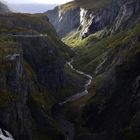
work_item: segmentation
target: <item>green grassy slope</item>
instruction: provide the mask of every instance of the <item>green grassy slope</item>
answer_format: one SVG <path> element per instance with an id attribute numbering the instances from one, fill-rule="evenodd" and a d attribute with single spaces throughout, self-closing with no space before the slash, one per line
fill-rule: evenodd
<path id="1" fill-rule="evenodd" d="M 99 136 L 104 138 L 104 136 L 116 140 L 116 136 L 120 135 L 122 139 L 128 140 L 132 140 L 139 139 L 140 135 L 134 130 L 138 128 L 140 124 L 136 123 L 139 116 L 135 105 L 137 101 L 135 96 L 133 86 L 131 90 L 131 85 L 134 85 L 135 78 L 139 72 L 139 64 L 140 44 L 139 40 L 140 32 L 140 25 L 138 22 L 133 28 L 127 31 L 122 32 L 115 35 L 104 38 L 100 41 L 96 42 L 86 38 L 81 42 L 77 44 L 83 48 L 79 49 L 74 63 L 75 67 L 93 75 L 94 77 L 89 89 L 89 94 L 77 101 L 68 104 L 64 107 L 64 111 L 66 115 L 71 121 L 75 123 L 77 130 L 77 139 L 86 140 L 87 138 L 92 140 L 96 140 Z M 128 119 L 127 125 L 121 126 L 114 124 L 120 124 L 124 123 Z M 116 128 L 114 136 L 113 132 L 114 133 L 111 129 Z M 70 115 L 75 113 L 76 111 L 78 115 Z M 111 137 L 106 136 L 110 133 Z M 130 114 L 133 109 L 134 113 Z M 130 115 L 125 115 L 128 113 Z M 135 114 L 134 116 L 131 114 Z M 115 112 L 112 111 L 115 110 Z"/>
<path id="2" fill-rule="evenodd" d="M 101 0 L 95 1 L 97 0 L 74 0 L 74 1 L 67 3 L 61 6 L 61 10 L 64 12 L 68 11 L 72 9 L 74 9 L 78 7 L 88 9 L 97 9 L 101 8 L 105 6 L 112 1 L 110 0 Z"/>
<path id="3" fill-rule="evenodd" d="M 47 35 L 46 39 L 48 40 L 48 44 L 50 44 L 50 46 L 54 47 L 59 50 L 61 56 L 67 58 L 70 56 L 68 55 L 73 55 L 72 51 L 68 48 L 68 46 L 61 42 L 61 41 L 57 36 L 54 28 L 50 23 L 48 20 L 47 16 L 43 14 L 33 14 L 35 15 L 27 14 L 9 14 L 7 15 L 0 15 L 0 33 L 2 36 L 6 36 L 10 34 L 26 34 L 24 35 L 33 34 L 45 34 Z"/>
<path id="4" fill-rule="evenodd" d="M 140 24 L 138 23 L 137 25 L 128 31 L 125 31 L 121 33 L 119 33 L 113 36 L 111 36 L 104 38 L 100 41 L 97 41 L 95 44 L 95 40 L 92 36 L 92 35 L 78 43 L 78 47 L 79 46 L 83 49 L 79 49 L 79 54 L 76 56 L 75 61 L 75 65 L 80 68 L 90 73 L 94 73 L 94 71 L 100 63 L 102 63 L 105 59 L 106 61 L 106 57 L 113 55 L 115 55 L 117 49 L 122 47 L 129 43 L 134 38 L 138 36 L 139 36 L 140 28 Z M 127 55 L 127 50 L 126 53 Z"/>

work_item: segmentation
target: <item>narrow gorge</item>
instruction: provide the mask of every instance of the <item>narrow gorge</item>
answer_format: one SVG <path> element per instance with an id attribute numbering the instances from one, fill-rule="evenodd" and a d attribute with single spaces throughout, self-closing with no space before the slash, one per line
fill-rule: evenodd
<path id="1" fill-rule="evenodd" d="M 68 3 L 58 5 L 54 8 L 43 13 L 17 13 L 7 6 L 5 2 L 0 2 L 0 139 L 5 140 L 140 140 L 140 64 L 140 0 L 135 0 L 69 0 Z"/>
<path id="2" fill-rule="evenodd" d="M 89 75 L 84 73 L 84 72 L 78 70 L 74 68 L 72 64 L 74 60 L 73 61 L 73 57 L 68 63 L 67 61 L 67 65 L 74 71 L 80 75 L 82 75 L 86 77 L 87 79 L 84 85 L 80 91 L 81 92 L 76 93 L 72 96 L 68 97 L 62 102 L 55 104 L 53 108 L 52 109 L 53 114 L 55 117 L 53 118 L 55 118 L 57 122 L 63 130 L 66 138 L 68 139 L 66 140 L 74 140 L 75 134 L 75 128 L 74 124 L 67 120 L 68 119 L 64 116 L 63 112 L 63 108 L 62 110 L 64 104 L 70 103 L 79 99 L 83 97 L 84 95 L 85 97 L 87 93 L 88 95 L 88 87 L 90 86 L 92 78 L 93 77 Z"/>

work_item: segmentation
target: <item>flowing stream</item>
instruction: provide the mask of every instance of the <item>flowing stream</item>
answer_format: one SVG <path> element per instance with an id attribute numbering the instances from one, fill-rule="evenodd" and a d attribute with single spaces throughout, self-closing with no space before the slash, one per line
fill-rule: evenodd
<path id="1" fill-rule="evenodd" d="M 82 91 L 76 94 L 65 99 L 66 100 L 55 105 L 54 106 L 52 110 L 52 113 L 59 126 L 63 131 L 67 140 L 73 140 L 75 135 L 75 129 L 74 124 L 72 124 L 69 120 L 68 122 L 67 118 L 63 115 L 62 110 L 63 105 L 69 102 L 71 102 L 75 101 L 88 94 L 88 87 L 89 87 L 91 83 L 93 78 L 92 77 L 92 76 L 85 73 L 76 69 L 77 68 L 74 68 L 72 64 L 74 60 L 72 58 L 68 63 L 67 61 L 67 65 L 74 71 L 80 75 L 86 76 L 89 79 L 86 82 Z"/>
<path id="2" fill-rule="evenodd" d="M 82 97 L 86 95 L 87 93 L 88 95 L 88 87 L 89 87 L 91 83 L 93 78 L 92 77 L 92 76 L 85 73 L 74 68 L 72 64 L 74 60 L 72 58 L 70 62 L 67 62 L 67 65 L 74 71 L 80 75 L 82 75 L 88 78 L 88 79 L 85 84 L 84 87 L 84 89 L 80 92 L 76 94 L 74 94 L 74 95 L 69 97 L 64 101 L 58 104 L 60 105 L 67 104 L 65 103 L 71 102 L 77 100 Z"/>
<path id="3" fill-rule="evenodd" d="M 13 136 L 7 131 L 3 129 L 0 128 L 0 139 L 5 140 L 14 140 Z"/>

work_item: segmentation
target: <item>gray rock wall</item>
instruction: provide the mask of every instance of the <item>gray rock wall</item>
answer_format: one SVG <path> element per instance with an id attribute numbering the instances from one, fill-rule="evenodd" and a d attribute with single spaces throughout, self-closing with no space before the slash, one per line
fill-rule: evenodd
<path id="1" fill-rule="evenodd" d="M 130 27 L 140 18 L 139 14 L 140 8 L 140 2 L 137 0 L 126 0 L 128 1 L 122 0 L 112 0 L 111 3 L 102 8 L 96 9 L 90 9 L 76 8 L 73 10 L 66 11 L 66 13 L 61 14 L 60 15 L 61 11 L 60 7 L 58 7 L 53 10 L 46 12 L 50 20 L 56 29 L 59 36 L 63 37 L 67 36 L 70 32 L 80 30 L 80 34 L 79 38 L 81 39 L 86 37 L 93 33 L 95 33 L 99 31 L 103 31 L 102 36 L 115 33 L 121 30 L 123 30 L 127 28 L 125 27 Z"/>

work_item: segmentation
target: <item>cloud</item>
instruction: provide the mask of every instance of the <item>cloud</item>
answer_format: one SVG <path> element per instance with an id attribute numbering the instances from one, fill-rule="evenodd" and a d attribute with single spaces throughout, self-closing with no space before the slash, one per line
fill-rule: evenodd
<path id="1" fill-rule="evenodd" d="M 23 3 L 42 3 L 53 4 L 51 3 L 56 4 L 62 4 L 70 1 L 72 0 L 26 0 L 28 1 L 22 0 L 4 0 L 8 3 L 18 3 L 16 4 Z"/>
<path id="2" fill-rule="evenodd" d="M 69 0 L 34 0 L 35 2 L 40 3 L 59 3 L 60 4 L 65 3 L 71 1 Z"/>

